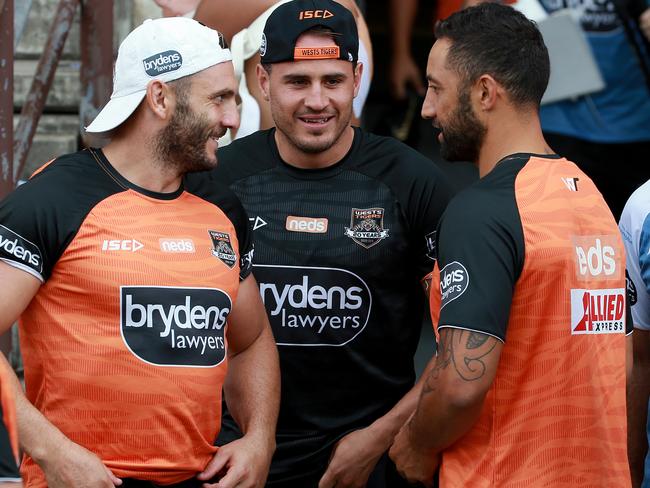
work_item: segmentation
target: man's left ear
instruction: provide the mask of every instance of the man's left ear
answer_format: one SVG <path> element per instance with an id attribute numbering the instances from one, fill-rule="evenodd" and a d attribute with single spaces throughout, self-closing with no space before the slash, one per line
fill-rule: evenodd
<path id="1" fill-rule="evenodd" d="M 485 74 L 480 76 L 475 86 L 477 92 L 479 105 L 482 110 L 491 110 L 496 103 L 501 87 L 492 76 Z"/>
<path id="2" fill-rule="evenodd" d="M 361 80 L 363 72 L 364 66 L 362 62 L 357 62 L 357 64 L 354 71 L 354 96 L 355 98 L 358 94 L 361 84 Z"/>

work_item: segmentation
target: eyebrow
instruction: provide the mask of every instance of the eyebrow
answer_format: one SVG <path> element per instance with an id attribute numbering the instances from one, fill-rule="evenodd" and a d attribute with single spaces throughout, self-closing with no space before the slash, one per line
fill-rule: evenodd
<path id="1" fill-rule="evenodd" d="M 432 75 L 428 74 L 427 73 L 426 78 L 428 82 L 436 84 L 440 84 L 440 82 Z"/>
<path id="2" fill-rule="evenodd" d="M 209 97 L 209 99 L 214 99 L 220 97 L 230 97 L 235 96 L 235 91 L 231 89 L 224 89 L 217 92 L 212 93 Z"/>
<path id="3" fill-rule="evenodd" d="M 294 73 L 288 74 L 283 76 L 282 79 L 285 81 L 297 80 L 302 79 L 311 78 L 311 75 L 304 73 Z M 343 72 L 333 72 L 331 73 L 327 73 L 321 76 L 321 78 L 347 78 L 349 75 Z"/>

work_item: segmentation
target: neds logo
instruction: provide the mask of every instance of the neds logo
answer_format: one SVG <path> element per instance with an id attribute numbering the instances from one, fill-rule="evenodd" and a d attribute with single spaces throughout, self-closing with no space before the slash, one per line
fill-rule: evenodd
<path id="1" fill-rule="evenodd" d="M 156 54 L 143 60 L 143 63 L 145 71 L 148 75 L 154 77 L 162 74 L 180 69 L 183 61 L 180 53 L 174 50 L 170 50 Z"/>
<path id="2" fill-rule="evenodd" d="M 166 366 L 191 366 L 208 367 L 217 365 L 223 361 L 226 351 L 224 332 L 227 318 L 232 306 L 231 298 L 224 292 L 218 289 L 204 288 L 138 287 L 121 287 L 121 332 L 127 347 L 138 357 L 144 361 L 155 365 Z"/>
<path id="3" fill-rule="evenodd" d="M 36 245 L 4 226 L 0 224 L 0 257 L 5 257 L 11 261 L 15 261 L 39 273 L 42 273 L 42 258 L 39 250 Z"/>
<path id="4" fill-rule="evenodd" d="M 260 284 L 260 292 L 266 307 L 276 340 L 279 345 L 304 346 L 341 346 L 356 338 L 366 326 L 371 311 L 372 299 L 369 288 L 359 276 L 346 270 L 331 268 L 255 265 L 254 273 Z"/>
<path id="5" fill-rule="evenodd" d="M 621 263 L 621 254 L 618 250 L 619 246 L 616 237 L 611 235 L 604 235 L 602 236 L 573 236 L 572 240 L 574 245 L 576 262 L 576 272 L 579 280 L 594 279 L 600 280 L 618 278 L 620 277 Z"/>

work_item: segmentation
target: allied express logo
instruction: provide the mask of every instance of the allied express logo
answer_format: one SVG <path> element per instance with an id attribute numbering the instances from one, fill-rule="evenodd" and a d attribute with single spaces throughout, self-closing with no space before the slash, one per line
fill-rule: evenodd
<path id="1" fill-rule="evenodd" d="M 571 289 L 571 330 L 573 335 L 580 334 L 602 334 L 625 333 L 625 289 L 605 289 L 595 290 Z"/>
<path id="2" fill-rule="evenodd" d="M 384 217 L 384 208 L 378 208 L 360 209 L 352 208 L 350 226 L 345 228 L 345 235 L 353 240 L 353 241 L 367 249 L 375 245 L 385 238 L 389 237 L 389 229 L 385 229 L 383 221 Z"/>
<path id="3" fill-rule="evenodd" d="M 211 238 L 213 247 L 212 254 L 219 259 L 230 268 L 232 269 L 237 261 L 237 257 L 231 243 L 230 235 L 226 233 L 210 230 L 209 229 L 209 234 Z"/>
<path id="4" fill-rule="evenodd" d="M 210 288 L 183 288 L 144 286 L 122 286 L 120 290 L 120 320 L 122 337 L 129 350 L 142 361 L 159 366 L 180 366 L 209 367 L 216 366 L 224 360 L 226 352 L 225 329 L 226 321 L 232 307 L 232 302 L 229 296 L 222 290 Z"/>

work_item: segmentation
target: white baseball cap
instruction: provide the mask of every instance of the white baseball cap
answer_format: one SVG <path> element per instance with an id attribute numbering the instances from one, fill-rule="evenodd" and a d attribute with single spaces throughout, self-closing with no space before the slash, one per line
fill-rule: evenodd
<path id="1" fill-rule="evenodd" d="M 146 21 L 130 33 L 120 45 L 114 69 L 113 92 L 109 101 L 86 129 L 90 133 L 97 133 L 109 131 L 120 125 L 133 113 L 145 96 L 148 83 L 155 79 L 166 82 L 194 74 L 217 64 L 233 60 L 221 34 L 192 19 L 181 17 L 169 17 Z"/>

